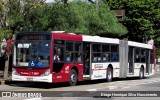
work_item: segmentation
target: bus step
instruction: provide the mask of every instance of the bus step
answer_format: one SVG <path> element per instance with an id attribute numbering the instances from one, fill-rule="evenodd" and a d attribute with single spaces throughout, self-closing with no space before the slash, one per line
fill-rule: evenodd
<path id="1" fill-rule="evenodd" d="M 90 77 L 90 75 L 83 75 L 83 77 Z"/>
<path id="2" fill-rule="evenodd" d="M 83 79 L 86 80 L 90 80 L 91 79 L 90 75 L 83 75 Z"/>
<path id="3" fill-rule="evenodd" d="M 83 80 L 91 80 L 91 78 L 90 77 L 87 77 L 83 78 Z"/>

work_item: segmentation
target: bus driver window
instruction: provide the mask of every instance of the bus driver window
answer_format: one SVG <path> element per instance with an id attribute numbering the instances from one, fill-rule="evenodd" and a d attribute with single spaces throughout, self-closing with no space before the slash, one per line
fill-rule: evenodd
<path id="1" fill-rule="evenodd" d="M 59 48 L 56 46 L 55 45 L 54 52 L 53 61 L 56 62 L 60 62 L 61 59 L 60 58 L 61 51 L 60 48 Z"/>

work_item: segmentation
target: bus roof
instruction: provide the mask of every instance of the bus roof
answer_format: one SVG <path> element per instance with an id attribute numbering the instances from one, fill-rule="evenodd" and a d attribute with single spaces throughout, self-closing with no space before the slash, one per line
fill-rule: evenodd
<path id="1" fill-rule="evenodd" d="M 97 36 L 85 35 L 80 35 L 79 33 L 79 35 L 72 33 L 64 33 L 64 31 L 52 31 L 51 33 L 49 32 L 21 32 L 17 34 L 51 34 L 52 32 L 52 37 L 58 39 L 68 40 L 79 41 L 90 42 L 105 43 L 118 44 L 120 43 L 119 41 L 121 40 L 114 38 L 110 38 Z M 138 47 L 142 48 L 153 49 L 153 46 L 150 44 L 139 43 L 139 42 L 128 41 L 128 45 L 131 46 Z"/>
<path id="2" fill-rule="evenodd" d="M 150 44 L 139 43 L 139 42 L 128 41 L 128 45 L 131 46 L 138 47 L 142 48 L 153 49 L 153 46 Z"/>
<path id="3" fill-rule="evenodd" d="M 82 35 L 78 35 L 71 33 L 62 33 L 56 32 L 58 33 L 53 33 L 52 36 L 52 38 L 57 39 L 65 40 L 78 41 L 82 41 Z"/>
<path id="4" fill-rule="evenodd" d="M 119 39 L 108 38 L 104 37 L 106 38 L 98 36 L 94 36 L 82 35 L 83 39 L 83 41 L 90 42 L 101 42 L 99 43 L 103 42 L 104 43 L 108 43 L 119 44 Z"/>
<path id="5" fill-rule="evenodd" d="M 83 41 L 87 42 L 91 42 L 104 43 L 108 43 L 119 44 L 120 39 L 119 41 L 119 39 L 109 38 L 104 37 L 96 36 L 82 35 L 83 39 L 82 37 Z M 140 43 L 138 42 L 128 41 L 128 45 L 131 46 L 138 47 L 142 48 L 153 49 L 153 46 L 150 44 Z"/>

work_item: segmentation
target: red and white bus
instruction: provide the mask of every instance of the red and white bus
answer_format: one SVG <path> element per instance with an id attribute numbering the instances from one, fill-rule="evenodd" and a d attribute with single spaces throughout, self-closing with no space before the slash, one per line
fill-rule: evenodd
<path id="1" fill-rule="evenodd" d="M 77 35 L 72 33 L 64 33 L 60 31 L 56 31 L 52 32 L 29 32 L 17 33 L 15 41 L 14 50 L 12 78 L 13 81 L 23 81 L 46 82 L 50 83 L 65 82 L 69 82 L 70 85 L 75 85 L 79 81 L 88 80 L 105 79 L 110 82 L 114 78 L 138 77 L 141 79 L 145 77 L 153 75 L 155 72 L 155 50 L 153 45 L 129 41 L 119 40 L 120 39 L 107 38 L 96 36 L 81 35 Z"/>

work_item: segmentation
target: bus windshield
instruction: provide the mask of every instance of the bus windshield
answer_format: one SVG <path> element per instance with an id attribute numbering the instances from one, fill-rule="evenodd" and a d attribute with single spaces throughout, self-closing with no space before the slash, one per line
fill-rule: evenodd
<path id="1" fill-rule="evenodd" d="M 35 41 L 33 42 L 25 42 L 27 43 L 22 42 L 16 43 L 16 65 L 14 66 L 20 67 L 24 67 L 39 68 L 49 67 L 49 63 L 50 43 L 48 42 L 44 42 L 40 41 L 36 42 Z"/>

